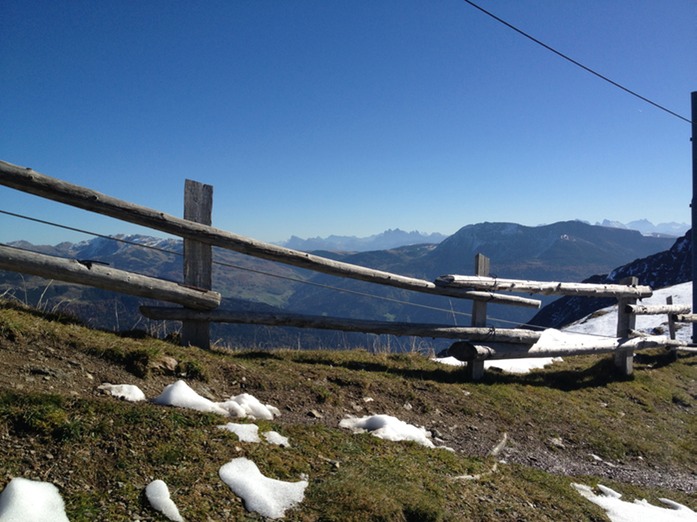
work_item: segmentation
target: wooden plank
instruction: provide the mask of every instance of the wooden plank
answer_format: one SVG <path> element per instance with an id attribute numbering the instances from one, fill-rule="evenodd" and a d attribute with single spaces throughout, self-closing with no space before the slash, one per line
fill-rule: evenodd
<path id="1" fill-rule="evenodd" d="M 636 319 L 636 315 L 627 312 L 628 305 L 636 305 L 637 298 L 633 296 L 627 296 L 625 295 L 618 298 L 618 313 L 617 338 L 629 337 L 631 331 L 635 329 Z M 633 349 L 618 349 L 614 354 L 614 361 L 615 367 L 621 375 L 628 376 L 633 373 Z M 630 286 L 636 286 L 638 283 L 638 277 L 631 276 L 621 280 L 619 283 Z"/>
<path id="2" fill-rule="evenodd" d="M 661 305 L 645 305 L 631 304 L 626 307 L 627 312 L 636 315 L 651 315 L 674 314 L 688 314 L 691 310 L 691 305 L 675 305 L 671 304 Z"/>
<path id="3" fill-rule="evenodd" d="M 540 347 L 519 343 L 461 341 L 454 343 L 448 350 L 447 354 L 465 362 L 476 361 L 529 358 L 563 357 L 625 352 L 648 349 L 665 348 L 685 348 L 684 343 L 670 339 L 664 336 L 650 336 L 646 337 L 627 339 L 597 337 L 598 341 L 591 344 L 564 347 L 557 345 Z"/>
<path id="4" fill-rule="evenodd" d="M 482 292 L 470 291 L 454 288 L 439 288 L 432 282 L 341 262 L 259 241 L 199 223 L 195 223 L 145 207 L 111 197 L 92 190 L 44 175 L 33 170 L 0 161 L 0 184 L 35 195 L 160 231 L 253 256 L 332 275 L 366 281 L 429 294 L 486 301 L 519 306 L 540 308 L 540 300 Z"/>
<path id="5" fill-rule="evenodd" d="M 678 322 L 697 323 L 697 314 L 677 314 L 674 319 Z"/>
<path id="6" fill-rule="evenodd" d="M 216 292 L 187 287 L 176 283 L 116 269 L 98 263 L 61 258 L 27 251 L 7 246 L 0 245 L 0 269 L 7 270 L 96 287 L 117 292 L 165 301 L 200 309 L 213 309 L 221 303 L 221 295 Z"/>
<path id="7" fill-rule="evenodd" d="M 153 320 L 207 320 L 213 322 L 275 326 L 285 326 L 369 333 L 436 338 L 462 339 L 515 342 L 532 345 L 539 339 L 541 332 L 522 329 L 498 329 L 482 327 L 456 327 L 445 325 L 422 323 L 408 323 L 352 319 L 323 316 L 283 313 L 270 313 L 242 312 L 218 309 L 204 312 L 180 308 L 143 306 L 139 309 L 143 315 Z"/>
<path id="8" fill-rule="evenodd" d="M 482 327 L 486 326 L 487 320 L 487 303 L 482 301 L 474 301 L 472 304 L 472 317 L 471 326 L 476 327 Z M 484 374 L 484 361 L 473 359 L 467 363 L 465 370 L 465 377 L 467 380 L 474 381 L 480 380 Z M 475 276 L 488 277 L 490 273 L 490 259 L 479 252 L 475 257 Z"/>
<path id="9" fill-rule="evenodd" d="M 183 266 L 185 283 L 200 288 L 210 290 L 212 286 L 212 246 L 189 238 L 184 238 L 184 246 Z M 212 225 L 213 186 L 186 179 L 185 183 L 184 206 L 184 219 L 207 225 Z M 184 347 L 190 345 L 205 349 L 210 349 L 210 329 L 208 321 L 184 321 L 182 324 L 181 343 Z"/>
<path id="10" fill-rule="evenodd" d="M 520 292 L 547 295 L 557 295 L 603 297 L 634 297 L 639 298 L 650 297 L 653 292 L 649 286 L 610 284 L 573 283 L 557 282 L 545 282 L 461 275 L 442 275 L 435 280 L 435 284 L 443 288 L 456 288 L 478 290 Z"/>

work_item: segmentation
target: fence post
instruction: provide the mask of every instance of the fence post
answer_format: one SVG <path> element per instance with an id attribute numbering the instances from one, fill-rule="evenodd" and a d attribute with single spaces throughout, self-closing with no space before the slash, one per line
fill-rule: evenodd
<path id="1" fill-rule="evenodd" d="M 194 240 L 184 238 L 184 283 L 196 287 L 210 290 L 212 286 L 212 246 Z M 184 219 L 206 225 L 212 225 L 212 206 L 213 186 L 186 179 L 185 184 L 184 207 Z M 192 321 L 188 320 L 182 322 L 181 344 L 185 346 L 191 345 L 206 349 L 210 349 L 210 334 L 208 321 Z"/>
<path id="2" fill-rule="evenodd" d="M 618 299 L 618 312 L 617 337 L 623 338 L 627 338 L 631 330 L 635 329 L 636 317 L 633 313 L 627 311 L 627 305 L 632 304 L 636 304 L 637 300 L 635 297 L 623 297 Z M 621 375 L 628 376 L 632 374 L 633 370 L 633 350 L 616 350 L 614 354 L 614 363 L 616 368 Z M 638 285 L 638 277 L 632 276 L 623 279 L 618 283 L 626 285 Z"/>
<path id="3" fill-rule="evenodd" d="M 475 300 L 472 305 L 472 317 L 471 326 L 476 327 L 482 327 L 486 326 L 487 304 L 485 301 Z M 467 362 L 466 375 L 469 380 L 478 380 L 482 378 L 484 373 L 484 361 L 476 360 Z M 488 277 L 490 272 L 490 259 L 482 254 L 478 252 L 475 256 L 475 275 L 479 276 Z"/>

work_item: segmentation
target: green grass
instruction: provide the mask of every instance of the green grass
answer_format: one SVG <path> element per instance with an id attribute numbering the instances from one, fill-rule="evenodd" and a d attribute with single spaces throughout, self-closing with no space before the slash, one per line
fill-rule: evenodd
<path id="1" fill-rule="evenodd" d="M 462 383 L 462 373 L 413 354 L 373 354 L 358 350 L 340 352 L 284 350 L 257 352 L 222 350 L 206 352 L 151 339 L 127 339 L 11 305 L 0 305 L 0 356 L 27 350 L 58 362 L 79 355 L 106 375 L 113 369 L 126 370 L 139 385 L 156 389 L 180 376 L 159 374 L 152 366 L 163 356 L 174 357 L 189 382 L 222 398 L 245 391 L 279 407 L 284 413 L 276 420 L 258 422 L 261 431 L 275 430 L 290 438 L 290 448 L 240 442 L 234 434 L 216 428 L 230 420 L 215 415 L 142 403 L 129 403 L 96 393 L 97 379 L 88 393 L 49 391 L 50 380 L 26 381 L 26 388 L 0 387 L 0 433 L 4 448 L 0 461 L 4 485 L 13 476 L 52 481 L 61 489 L 70 521 L 112 520 L 165 520 L 150 509 L 142 491 L 151 480 L 164 479 L 186 520 L 256 520 L 217 475 L 221 465 L 242 455 L 254 461 L 266 476 L 292 482 L 307 474 L 309 484 L 303 504 L 288 513 L 287 520 L 314 521 L 605 520 L 603 512 L 572 489 L 571 482 L 608 485 L 630 499 L 667 497 L 697 509 L 696 495 L 658 488 L 619 483 L 594 476 L 564 476 L 520 464 L 498 462 L 485 454 L 505 431 L 512 445 L 544 445 L 555 436 L 568 448 L 550 450 L 586 456 L 592 453 L 614 463 L 645 462 L 666 472 L 697 473 L 696 368 L 693 357 L 669 363 L 660 351 L 640 357 L 633 379 L 615 379 L 609 359 L 594 357 L 573 358 L 549 369 L 521 376 L 489 372 L 480 383 Z M 366 404 L 377 412 L 393 414 L 408 421 L 430 423 L 447 432 L 454 425 L 465 450 L 458 452 L 425 448 L 414 443 L 394 443 L 340 429 L 334 419 L 349 413 L 366 414 Z M 489 439 L 485 450 L 472 450 L 478 437 Z M 305 416 L 310 409 L 323 412 L 324 420 Z M 19 365 L 16 383 L 24 384 L 23 365 Z"/>

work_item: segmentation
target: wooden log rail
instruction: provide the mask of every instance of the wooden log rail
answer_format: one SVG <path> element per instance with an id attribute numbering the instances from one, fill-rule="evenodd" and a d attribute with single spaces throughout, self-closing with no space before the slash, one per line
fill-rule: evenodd
<path id="1" fill-rule="evenodd" d="M 634 305 L 626 305 L 626 312 L 638 315 L 660 315 L 665 314 L 670 315 L 683 314 L 687 314 L 692 310 L 690 305 Z"/>
<path id="2" fill-rule="evenodd" d="M 0 269 L 23 273 L 85 285 L 132 295 L 160 300 L 204 310 L 216 308 L 221 303 L 221 295 L 216 292 L 184 286 L 176 283 L 116 269 L 94 262 L 66 259 L 27 251 L 0 244 Z"/>
<path id="3" fill-rule="evenodd" d="M 491 360 L 543 357 L 561 357 L 622 352 L 661 348 L 680 348 L 685 347 L 684 343 L 661 336 L 649 336 L 634 338 L 607 338 L 599 337 L 591 343 L 568 346 L 557 345 L 544 347 L 540 347 L 519 343 L 486 342 L 486 343 L 467 341 L 455 342 L 448 350 L 448 354 L 459 360 L 467 362 Z"/>
<path id="4" fill-rule="evenodd" d="M 341 262 L 259 241 L 199 223 L 193 222 L 145 207 L 111 197 L 92 190 L 44 175 L 31 169 L 0 161 L 0 184 L 28 193 L 188 239 L 249 255 L 327 274 L 375 283 L 424 293 L 520 306 L 539 308 L 541 304 L 540 300 L 491 293 L 487 291 L 474 291 L 457 288 L 443 288 L 432 282 Z"/>
<path id="5" fill-rule="evenodd" d="M 545 282 L 462 275 L 445 275 L 437 278 L 434 283 L 441 288 L 454 288 L 474 290 L 503 291 L 550 295 L 602 297 L 612 297 L 619 298 L 624 297 L 643 298 L 652 296 L 652 290 L 649 286 L 613 284 L 600 284 L 553 282 Z"/>
<path id="6" fill-rule="evenodd" d="M 697 314 L 685 313 L 678 313 L 675 317 L 676 322 L 697 323 Z"/>
<path id="7" fill-rule="evenodd" d="M 364 320 L 286 313 L 270 313 L 242 312 L 227 310 L 196 311 L 183 308 L 147 306 L 141 306 L 140 311 L 146 317 L 154 320 L 203 321 L 274 326 L 283 326 L 393 335 L 453 339 L 466 339 L 482 341 L 520 343 L 532 345 L 539 339 L 541 332 L 523 329 L 497 329 L 486 327 L 455 327 L 447 325 L 410 323 Z"/>

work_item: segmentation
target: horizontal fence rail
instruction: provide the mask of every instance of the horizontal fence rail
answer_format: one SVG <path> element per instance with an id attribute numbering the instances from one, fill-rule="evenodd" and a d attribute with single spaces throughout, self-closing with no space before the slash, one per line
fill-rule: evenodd
<path id="1" fill-rule="evenodd" d="M 541 304 L 540 300 L 476 291 L 471 291 L 454 288 L 441 288 L 432 282 L 332 260 L 300 251 L 289 249 L 242 236 L 206 225 L 186 220 L 152 209 L 114 198 L 89 189 L 47 176 L 30 169 L 0 161 L 0 184 L 35 195 L 181 237 L 249 255 L 327 274 L 385 285 L 429 294 L 538 308 Z"/>
<path id="2" fill-rule="evenodd" d="M 617 284 L 601 284 L 531 281 L 478 276 L 456 275 L 446 275 L 436 278 L 435 285 L 444 288 L 456 288 L 478 290 L 520 292 L 547 295 L 582 296 L 597 297 L 630 297 L 643 298 L 652 296 L 652 289 L 648 286 L 637 286 Z"/>
<path id="3" fill-rule="evenodd" d="M 624 375 L 632 374 L 633 351 L 661 347 L 672 350 L 695 350 L 675 338 L 675 321 L 688 322 L 697 321 L 689 306 L 673 304 L 670 296 L 665 305 L 638 305 L 637 300 L 653 295 L 651 287 L 639 285 L 636 277 L 625 278 L 618 284 L 598 284 L 530 281 L 489 277 L 489 259 L 479 253 L 475 259 L 475 276 L 443 275 L 433 282 L 342 262 L 240 236 L 211 226 L 212 186 L 186 180 L 184 219 L 128 202 L 21 167 L 0 161 L 0 184 L 38 196 L 184 238 L 184 278 L 186 285 L 114 269 L 96 262 L 65 259 L 0 245 L 0 269 L 36 275 L 174 303 L 183 307 L 141 306 L 140 312 L 149 319 L 182 321 L 183 337 L 191 345 L 209 348 L 209 323 L 214 322 L 307 328 L 393 335 L 453 339 L 449 354 L 467 363 L 466 376 L 475 380 L 482 377 L 485 360 L 613 353 L 615 368 Z M 221 295 L 211 290 L 211 250 L 212 246 L 325 274 L 435 295 L 474 300 L 471 327 L 354 319 L 286 313 L 263 313 L 220 310 Z M 540 308 L 540 300 L 511 295 L 507 292 L 549 295 L 608 297 L 618 299 L 616 337 L 590 336 L 585 340 L 572 338 L 570 343 L 546 343 L 541 341 L 542 332 L 521 328 L 491 328 L 486 326 L 486 302 Z M 640 336 L 634 330 L 637 315 L 668 314 L 670 336 Z"/>
<path id="4" fill-rule="evenodd" d="M 524 343 L 533 344 L 541 336 L 540 332 L 523 329 L 497 329 L 486 327 L 455 327 L 447 325 L 408 323 L 353 319 L 285 313 L 267 313 L 241 312 L 226 310 L 215 310 L 202 312 L 180 308 L 143 306 L 139 309 L 146 318 L 158 320 L 186 320 L 276 326 L 286 326 L 392 335 L 455 339 L 466 338 L 481 341 L 490 341 Z"/>
<path id="5" fill-rule="evenodd" d="M 0 245 L 0 269 L 35 275 L 51 279 L 55 279 L 143 297 L 161 300 L 199 309 L 214 309 L 221 303 L 221 295 L 216 292 L 193 288 L 167 281 L 120 270 L 95 262 L 66 259 L 27 251 L 11 247 Z"/>

